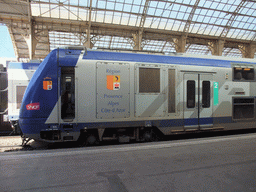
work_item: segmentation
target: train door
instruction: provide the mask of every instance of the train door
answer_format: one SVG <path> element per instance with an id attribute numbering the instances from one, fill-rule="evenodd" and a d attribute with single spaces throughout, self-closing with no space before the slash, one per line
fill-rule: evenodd
<path id="1" fill-rule="evenodd" d="M 200 73 L 185 73 L 184 76 L 184 126 L 185 130 L 192 129 L 199 129 L 208 128 L 213 126 L 213 120 L 212 115 L 213 117 L 212 98 L 212 81 L 213 77 L 212 74 Z"/>
<path id="2" fill-rule="evenodd" d="M 65 122 L 73 122 L 75 118 L 75 82 L 74 67 L 62 67 L 61 72 L 61 119 Z"/>

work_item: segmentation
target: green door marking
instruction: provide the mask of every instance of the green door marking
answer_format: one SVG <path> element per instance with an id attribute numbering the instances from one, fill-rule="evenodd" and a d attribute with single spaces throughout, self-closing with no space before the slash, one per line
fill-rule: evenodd
<path id="1" fill-rule="evenodd" d="M 214 82 L 214 106 L 218 105 L 218 101 L 219 93 L 218 94 L 219 90 L 219 83 L 218 82 Z"/>

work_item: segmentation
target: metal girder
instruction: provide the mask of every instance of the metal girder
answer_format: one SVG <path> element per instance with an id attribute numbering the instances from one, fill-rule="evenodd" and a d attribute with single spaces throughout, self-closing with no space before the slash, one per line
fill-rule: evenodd
<path id="1" fill-rule="evenodd" d="M 237 16 L 239 12 L 243 6 L 247 1 L 248 0 L 241 0 L 240 4 L 236 7 L 235 11 L 233 12 L 226 25 L 222 31 L 220 35 L 221 38 L 226 38 L 227 35 L 230 30 L 231 27 Z"/>
<path id="2" fill-rule="evenodd" d="M 11 27 L 8 27 L 8 29 L 12 42 L 14 50 L 15 56 L 18 57 L 18 51 L 17 47 L 13 33 L 13 31 Z"/>
<path id="3" fill-rule="evenodd" d="M 28 12 L 27 5 L 28 7 L 27 0 L 22 1 L 16 0 L 0 0 L 0 12 L 4 12 L 6 13 L 13 14 L 21 16 L 28 16 Z"/>
<path id="4" fill-rule="evenodd" d="M 44 22 L 48 23 L 59 24 L 70 24 L 82 26 L 87 28 L 88 26 L 88 21 L 71 20 L 54 18 L 40 17 L 33 17 L 35 21 L 39 22 L 39 21 L 44 23 Z M 27 20 L 28 19 L 24 17 L 12 16 L 0 13 L 0 21 L 8 23 L 8 22 L 15 21 L 26 22 Z M 115 27 L 116 28 L 121 28 L 126 29 L 124 28 L 133 29 L 139 30 L 138 27 L 133 26 L 129 26 L 125 25 L 124 26 L 115 24 L 91 22 L 91 25 L 95 27 L 97 26 L 100 27 L 107 27 L 109 26 L 111 28 Z M 156 30 L 161 31 L 165 33 L 169 33 L 171 32 L 167 30 L 159 29 L 155 29 L 145 28 L 144 26 L 143 31 L 148 30 Z M 222 27 L 224 26 L 215 24 L 217 25 L 211 24 L 210 23 L 207 25 L 211 26 Z M 243 30 L 243 28 L 235 27 L 230 26 L 230 29 L 236 29 Z M 214 39 L 218 39 L 220 37 L 216 36 L 208 36 L 210 37 Z M 175 19 L 178 21 L 182 22 L 186 22 L 186 20 Z M 250 29 L 246 30 L 250 32 L 255 32 L 255 30 Z M 193 22 L 196 24 L 204 24 L 201 22 Z M 180 34 L 182 32 L 178 32 L 172 31 L 171 33 L 179 33 Z M 155 18 L 159 18 L 161 17 L 155 16 L 149 16 Z M 194 35 L 192 34 L 188 34 L 188 36 L 190 35 Z M 201 35 L 203 36 L 207 36 L 208 35 Z M 165 19 L 165 17 L 162 18 Z"/>
<path id="5" fill-rule="evenodd" d="M 194 15 L 200 1 L 201 0 L 197 0 L 193 6 L 188 18 L 183 31 L 185 34 L 185 36 L 186 38 L 189 32 L 189 29 Z"/>
<path id="6" fill-rule="evenodd" d="M 255 35 L 250 36 L 250 40 L 227 38 L 228 30 L 235 29 L 245 30 L 242 28 L 232 26 L 237 16 L 248 16 L 248 14 L 239 13 L 246 2 L 254 2 L 256 1 L 243 0 L 236 8 L 235 12 L 221 10 L 209 7 L 205 7 L 199 6 L 199 0 L 194 1 L 194 5 L 185 1 L 180 2 L 173 2 L 162 0 L 144 0 L 145 4 L 140 5 L 143 10 L 142 12 L 129 11 L 126 9 L 121 10 L 108 8 L 105 5 L 105 9 L 99 6 L 95 5 L 92 6 L 92 0 L 88 0 L 85 6 L 79 6 L 79 0 L 77 5 L 70 3 L 72 1 L 64 1 L 56 0 L 56 3 L 50 1 L 16 0 L 0 0 L 0 4 L 3 3 L 10 7 L 10 12 L 0 10 L 0 22 L 4 22 L 10 27 L 26 25 L 24 31 L 28 30 L 28 26 L 33 26 L 35 35 L 34 36 L 38 41 L 38 46 L 41 46 L 35 49 L 35 55 L 43 55 L 41 50 L 46 50 L 46 52 L 50 50 L 49 43 L 49 31 L 83 34 L 87 33 L 86 40 L 92 45 L 97 42 L 97 40 L 104 36 L 110 36 L 112 40 L 110 42 L 108 46 L 111 47 L 112 41 L 118 39 L 113 37 L 122 37 L 128 40 L 137 50 L 141 50 L 146 44 L 152 40 L 159 41 L 166 41 L 161 44 L 164 46 L 159 49 L 163 51 L 170 39 L 184 39 L 185 35 L 186 44 L 193 45 L 191 44 L 208 45 L 208 42 L 216 42 L 222 36 L 225 40 L 225 47 L 237 47 L 237 44 L 243 44 L 248 45 L 256 40 L 256 34 L 254 28 L 246 29 L 246 31 L 255 33 Z M 223 13 L 232 14 L 227 23 L 220 36 L 216 36 L 196 34 L 189 33 L 191 24 L 197 8 L 206 10 L 219 11 Z M 33 17 L 33 25 L 32 25 L 31 8 L 30 4 L 36 4 L 40 6 L 40 4 L 53 5 L 48 8 L 54 8 L 54 6 L 59 8 L 68 10 L 68 14 L 73 14 L 78 20 L 73 20 L 54 18 L 50 13 L 50 17 Z M 163 12 L 166 11 L 166 7 L 157 9 L 162 10 L 162 14 L 152 14 L 155 13 L 148 10 L 154 5 L 149 3 L 154 1 L 159 2 L 171 3 L 177 5 L 181 5 L 192 8 L 191 12 L 185 14 L 189 15 L 187 20 L 183 18 L 174 18 L 166 16 Z M 92 13 L 97 14 L 97 11 L 104 11 L 104 18 L 106 13 L 128 14 L 138 18 L 139 26 L 123 25 L 114 24 L 112 18 L 112 23 L 96 22 L 98 20 L 92 20 Z M 159 26 L 156 28 L 145 27 L 145 22 L 148 18 L 152 19 L 152 23 L 160 19 L 171 20 L 186 24 L 185 25 L 183 31 L 168 30 L 159 28 Z M 13 31 L 14 42 L 20 44 L 18 45 L 16 51 L 23 50 L 18 54 L 24 56 L 26 44 L 19 38 L 26 32 L 18 31 Z M 81 20 L 79 13 L 76 14 L 72 12 L 72 8 L 77 8 L 86 10 L 89 15 L 85 20 Z M 207 26 L 214 27 L 223 28 L 223 24 L 207 23 Z M 192 23 L 194 24 L 203 25 L 206 23 L 199 20 Z M 180 42 L 176 43 L 176 48 L 181 46 Z M 114 4 L 122 2 L 114 0 Z M 18 9 L 17 5 L 22 6 L 21 10 Z M 30 27 L 30 34 L 32 34 L 32 27 Z M 45 10 L 51 12 L 53 9 Z M 123 5 L 128 3 L 124 1 Z M 40 14 L 46 16 L 43 12 Z M 184 48 L 184 41 L 182 45 Z"/>
<path id="7" fill-rule="evenodd" d="M 208 42 L 208 46 L 210 51 L 211 51 L 212 55 L 222 56 L 223 49 L 224 47 L 224 43 L 226 43 L 222 40 L 218 40 L 216 41 L 212 41 Z"/>
<path id="8" fill-rule="evenodd" d="M 71 32 L 76 33 L 80 33 L 88 28 L 88 24 L 80 21 L 75 21 L 75 22 L 67 20 L 60 19 L 40 18 L 34 17 L 35 26 L 36 30 L 47 31 Z M 133 38 L 132 35 L 133 34 L 140 30 L 138 27 L 133 27 L 110 24 L 108 25 L 105 24 L 92 22 L 91 31 L 92 35 L 96 36 L 100 35 L 119 36 L 127 38 Z M 144 34 L 143 38 L 146 40 L 163 40 L 165 41 L 170 39 L 170 37 L 180 37 L 183 33 L 162 30 L 156 29 L 144 28 Z M 217 40 L 218 37 L 209 36 L 194 34 L 188 34 L 187 39 L 188 43 L 202 44 L 207 45 L 207 41 Z M 239 40 L 227 38 L 225 42 L 242 43 L 250 43 L 249 41 L 243 40 Z M 14 22 L 10 20 L 10 25 L 14 25 Z M 23 25 L 27 25 L 24 22 L 23 20 Z M 16 22 L 16 24 L 18 23 L 20 22 Z"/>
<path id="9" fill-rule="evenodd" d="M 91 42 L 91 36 L 90 38 L 91 32 L 91 19 L 92 5 L 92 0 L 90 0 L 89 16 L 89 19 L 87 33 L 87 42 L 86 43 L 87 47 L 92 48 L 93 46 L 93 44 Z"/>
<path id="10" fill-rule="evenodd" d="M 246 45 L 248 44 L 242 44 L 238 45 L 239 50 L 241 51 L 243 59 L 244 58 L 254 58 L 254 56 L 256 49 L 256 44 L 250 43 L 252 44 Z"/>
<path id="11" fill-rule="evenodd" d="M 141 29 L 139 30 L 143 30 L 146 18 L 147 12 L 148 12 L 149 2 L 151 0 L 146 0 L 145 3 L 142 15 L 139 27 Z"/>
<path id="12" fill-rule="evenodd" d="M 139 27 L 137 32 L 133 34 L 134 47 L 135 50 L 142 50 L 142 39 L 144 26 L 146 18 L 147 12 L 148 12 L 149 2 L 151 0 L 146 0 L 145 3 L 143 10 L 143 12 L 141 18 Z"/>

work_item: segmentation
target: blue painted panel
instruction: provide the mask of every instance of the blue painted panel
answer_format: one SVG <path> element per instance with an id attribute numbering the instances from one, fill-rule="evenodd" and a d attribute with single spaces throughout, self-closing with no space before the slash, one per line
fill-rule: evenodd
<path id="1" fill-rule="evenodd" d="M 146 54 L 126 53 L 111 52 L 95 51 L 88 51 L 83 57 L 83 59 L 94 60 L 106 60 L 121 61 L 140 62 L 153 63 L 172 64 L 191 65 L 202 66 L 221 67 L 225 67 L 230 68 L 232 63 L 235 61 L 222 60 L 214 59 L 194 58 L 190 57 L 175 56 L 153 55 Z M 238 62 L 241 63 L 249 63 L 247 62 Z"/>
<path id="2" fill-rule="evenodd" d="M 19 124 L 21 127 L 22 132 L 25 134 L 40 134 L 40 132 L 41 130 L 49 128 L 49 125 L 45 124 L 45 123 L 47 119 L 48 118 L 20 118 L 19 120 Z"/>
<path id="3" fill-rule="evenodd" d="M 59 66 L 63 66 L 72 67 L 76 66 L 79 56 L 81 52 L 81 50 L 75 50 L 71 49 L 73 50 L 65 49 L 60 49 L 58 50 L 59 52 Z"/>
<path id="4" fill-rule="evenodd" d="M 58 88 L 57 65 L 57 51 L 55 50 L 50 53 L 39 66 L 32 78 L 25 92 L 20 110 L 20 118 L 31 118 L 32 121 L 33 119 L 34 118 L 48 118 L 55 105 L 57 102 L 57 96 L 58 96 L 57 92 Z M 43 81 L 47 78 L 52 81 L 52 89 L 50 90 L 44 90 L 43 87 Z M 32 102 L 32 104 L 39 103 L 40 109 L 38 110 L 27 110 L 27 105 L 31 104 Z"/>
<path id="5" fill-rule="evenodd" d="M 209 124 L 213 124 L 213 118 L 201 118 L 200 117 L 199 122 L 200 125 Z"/>
<path id="6" fill-rule="evenodd" d="M 198 125 L 198 118 L 193 118 L 189 119 L 184 119 L 184 126 L 193 125 Z"/>
<path id="7" fill-rule="evenodd" d="M 182 119 L 172 119 L 168 120 L 164 120 L 158 121 L 154 121 L 154 126 L 165 127 L 175 127 L 184 126 L 184 120 Z"/>

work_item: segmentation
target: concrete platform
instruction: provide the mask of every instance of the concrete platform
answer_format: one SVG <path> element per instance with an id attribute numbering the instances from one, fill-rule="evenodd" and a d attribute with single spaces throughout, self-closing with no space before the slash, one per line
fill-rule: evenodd
<path id="1" fill-rule="evenodd" d="M 153 143 L 149 143 L 81 148 L 23 151 L 8 153 L 1 153 L 0 158 L 0 184 L 2 191 L 108 191 L 124 192 L 131 191 L 215 191 L 223 191 L 252 192 L 256 191 L 256 152 L 255 148 L 256 144 L 256 133 L 249 134 L 191 139 Z"/>
<path id="2" fill-rule="evenodd" d="M 0 152 L 2 152 L 10 150 L 17 150 L 22 148 L 22 141 L 21 136 L 0 136 Z"/>

